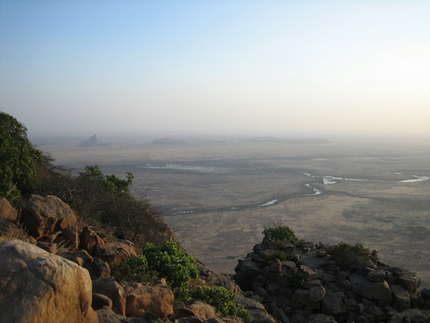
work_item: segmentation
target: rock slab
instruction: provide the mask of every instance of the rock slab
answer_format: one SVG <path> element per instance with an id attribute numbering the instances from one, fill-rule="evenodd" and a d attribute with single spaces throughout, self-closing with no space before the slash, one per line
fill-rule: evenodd
<path id="1" fill-rule="evenodd" d="M 86 323 L 98 323 L 97 313 L 91 308 L 92 299 L 91 280 L 87 271 L 71 261 L 49 253 L 31 244 L 18 240 L 8 240 L 0 242 L 0 299 L 0 323 L 24 323 L 28 322 L 39 323 L 79 322 Z"/>
<path id="2" fill-rule="evenodd" d="M 39 239 L 43 237 L 51 238 L 58 232 L 66 228 L 67 227 L 75 224 L 77 220 L 75 215 L 70 206 L 65 203 L 55 196 L 49 195 L 44 197 L 37 195 L 31 195 L 29 199 L 23 203 L 21 212 L 20 221 L 28 231 L 29 235 L 33 236 L 35 239 Z"/>

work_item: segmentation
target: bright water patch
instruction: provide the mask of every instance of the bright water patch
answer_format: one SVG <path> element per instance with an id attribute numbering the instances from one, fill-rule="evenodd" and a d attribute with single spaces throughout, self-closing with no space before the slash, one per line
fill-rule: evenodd
<path id="1" fill-rule="evenodd" d="M 331 185 L 335 184 L 340 181 L 346 181 L 363 182 L 386 183 L 413 183 L 426 181 L 430 179 L 430 177 L 426 176 L 411 175 L 414 178 L 403 180 L 398 181 L 388 180 L 364 179 L 360 178 L 356 178 L 340 177 L 324 175 L 323 176 L 315 175 L 309 173 L 303 172 L 304 175 L 308 177 L 315 178 L 322 178 L 324 186 L 325 185 Z M 402 173 L 396 173 L 396 175 L 400 175 Z"/>
<path id="2" fill-rule="evenodd" d="M 228 174 L 236 171 L 231 167 L 213 166 L 207 165 L 209 166 L 201 165 L 191 165 L 179 164 L 167 163 L 165 164 L 147 164 L 138 166 L 138 167 L 147 169 L 162 170 L 173 170 L 177 171 L 197 173 L 208 174 Z"/>
<path id="3" fill-rule="evenodd" d="M 275 199 L 273 200 L 272 200 L 266 203 L 262 204 L 261 203 L 261 207 L 265 207 L 273 205 L 279 200 Z"/>

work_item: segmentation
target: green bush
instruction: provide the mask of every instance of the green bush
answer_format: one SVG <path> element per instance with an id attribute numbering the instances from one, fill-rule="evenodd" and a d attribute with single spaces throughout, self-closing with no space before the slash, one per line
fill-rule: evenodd
<path id="1" fill-rule="evenodd" d="M 143 247 L 143 252 L 148 262 L 148 266 L 149 270 L 156 271 L 158 278 L 165 278 L 178 299 L 187 299 L 189 296 L 189 283 L 191 279 L 197 279 L 199 276 L 199 271 L 195 263 L 195 259 L 191 256 L 187 255 L 174 241 L 168 241 L 160 248 L 151 243 L 145 243 Z"/>
<path id="2" fill-rule="evenodd" d="M 11 116 L 3 112 L 0 112 L 0 192 L 0 196 L 7 198 L 14 206 L 18 206 L 20 195 L 27 195 L 33 192 L 35 179 L 37 173 L 35 163 L 37 160 L 42 158 L 42 152 L 34 147 L 27 138 L 26 127 Z"/>
<path id="3" fill-rule="evenodd" d="M 111 274 L 117 281 L 140 282 L 145 282 L 153 280 L 151 274 L 149 270 L 148 262 L 145 256 L 140 255 L 135 257 L 134 257 L 115 265 L 111 265 Z"/>
<path id="4" fill-rule="evenodd" d="M 294 243 L 295 243 L 299 240 L 295 235 L 294 231 L 292 229 L 285 225 L 279 225 L 275 227 L 266 227 L 262 233 L 264 235 L 263 242 L 265 243 L 270 242 L 274 242 L 278 240 L 288 240 Z"/>
<path id="5" fill-rule="evenodd" d="M 374 268 L 378 258 L 377 256 L 373 256 L 369 249 L 358 243 L 354 245 L 342 242 L 337 245 L 338 246 L 333 246 L 328 249 L 328 253 L 332 256 L 338 266 L 342 269 L 346 270 L 350 270 L 360 272 L 365 272 L 368 267 Z"/>
<path id="6" fill-rule="evenodd" d="M 200 286 L 190 292 L 191 299 L 200 300 L 210 305 L 214 306 L 217 312 L 228 317 L 229 315 L 239 317 L 246 323 L 252 322 L 252 318 L 250 314 L 243 305 L 238 305 L 236 301 L 236 296 L 233 292 L 229 290 L 224 287 L 219 287 L 211 288 L 207 286 Z"/>

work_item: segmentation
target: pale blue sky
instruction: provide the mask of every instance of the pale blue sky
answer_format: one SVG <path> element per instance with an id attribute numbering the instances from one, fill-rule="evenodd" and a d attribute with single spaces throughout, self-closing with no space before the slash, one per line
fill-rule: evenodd
<path id="1" fill-rule="evenodd" d="M 397 135 L 430 135 L 430 1 L 226 1 L 180 1 L 15 1 L 1 0 L 0 5 L 0 109 L 14 116 L 26 125 L 30 134 L 65 132 L 73 132 L 90 135 L 94 133 L 160 133 L 272 135 L 304 134 Z"/>

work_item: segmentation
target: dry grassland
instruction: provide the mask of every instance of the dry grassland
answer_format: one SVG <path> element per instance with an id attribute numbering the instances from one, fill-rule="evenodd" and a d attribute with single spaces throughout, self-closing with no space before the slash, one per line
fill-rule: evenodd
<path id="1" fill-rule="evenodd" d="M 193 255 L 218 272 L 232 273 L 239 258 L 243 258 L 262 237 L 261 233 L 266 226 L 286 224 L 292 228 L 298 236 L 307 240 L 332 244 L 342 241 L 353 243 L 359 242 L 371 249 L 379 250 L 380 258 L 391 265 L 408 268 L 420 272 L 425 287 L 430 285 L 430 181 L 403 183 L 398 181 L 412 179 L 416 176 L 430 176 L 430 150 L 427 142 L 366 143 L 292 144 L 265 142 L 217 141 L 189 140 L 186 145 L 153 145 L 148 141 L 134 139 L 112 141 L 110 145 L 97 147 L 77 147 L 76 142 L 39 145 L 42 150 L 49 151 L 58 163 L 81 170 L 86 165 L 98 164 L 106 174 L 124 175 L 127 170 L 135 174 L 133 193 L 140 196 L 146 194 L 151 203 L 159 207 L 166 223 L 172 227 L 182 245 Z M 335 176 L 344 178 L 331 185 L 323 185 L 322 176 Z M 305 185 L 321 190 L 322 194 L 313 196 L 314 190 Z M 260 205 L 277 199 L 275 204 L 264 207 Z M 366 180 L 362 181 L 345 180 L 345 178 Z M 316 177 L 305 176 L 305 172 Z M 159 168 L 150 168 L 149 164 Z"/>

